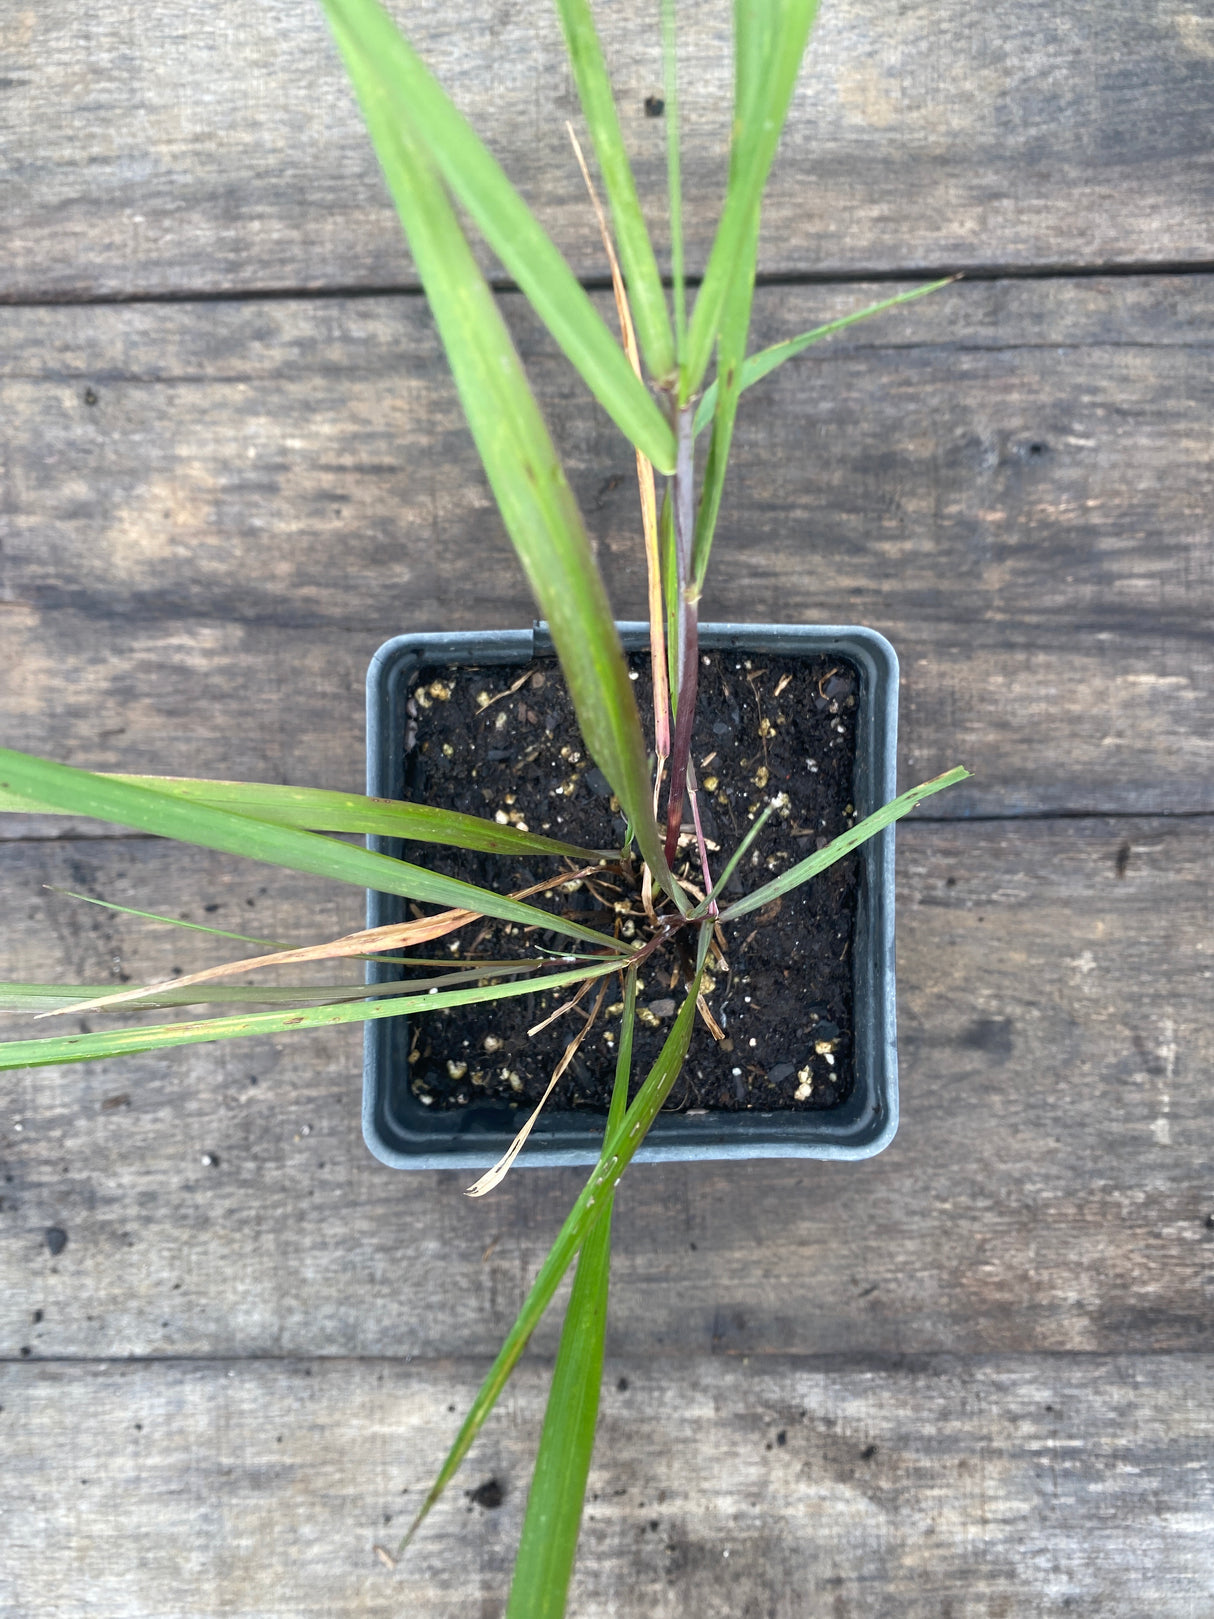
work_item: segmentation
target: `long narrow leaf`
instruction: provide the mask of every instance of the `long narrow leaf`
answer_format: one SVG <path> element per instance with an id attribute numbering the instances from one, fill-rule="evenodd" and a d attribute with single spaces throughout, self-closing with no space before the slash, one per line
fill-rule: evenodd
<path id="1" fill-rule="evenodd" d="M 610 1215 L 607 1211 L 583 1242 L 555 1368 L 521 1542 L 516 1558 L 506 1619 L 561 1619 L 574 1561 L 597 1422 L 608 1299 Z"/>
<path id="2" fill-rule="evenodd" d="M 744 391 L 782 364 L 828 336 L 861 321 L 954 283 L 961 277 L 952 275 L 876 302 L 842 317 L 764 349 L 746 358 L 741 370 L 741 387 Z M 697 407 L 694 420 L 694 430 L 697 435 L 714 419 L 718 394 L 718 381 L 714 380 L 704 392 Z"/>
<path id="3" fill-rule="evenodd" d="M 588 0 L 556 0 L 579 96 L 604 181 L 641 348 L 652 376 L 659 382 L 673 379 L 675 354 L 664 291 L 620 129 L 610 81 Z"/>
<path id="4" fill-rule="evenodd" d="M 817 9 L 817 0 L 742 0 L 735 6 L 735 32 L 750 25 L 770 28 L 775 42 L 768 57 L 768 68 L 762 90 L 749 104 L 737 109 L 733 142 L 739 160 L 731 168 L 724 207 L 691 319 L 686 358 L 681 368 L 680 404 L 688 403 L 700 386 L 715 344 L 726 298 L 741 268 L 754 213 L 759 204 L 786 116 L 810 29 Z"/>
<path id="5" fill-rule="evenodd" d="M 400 1547 L 404 1549 L 448 1485 L 488 1416 L 584 1238 L 606 1211 L 606 1202 L 665 1101 L 683 1066 L 692 1031 L 702 971 L 710 930 L 702 928 L 700 953 L 695 980 L 653 1067 L 618 1128 L 608 1134 L 600 1160 L 558 1234 L 515 1321 L 479 1391 L 436 1478 Z"/>
<path id="6" fill-rule="evenodd" d="M 627 1109 L 634 1035 L 637 988 L 636 968 L 630 968 L 625 975 L 625 991 L 615 1077 L 608 1115 L 605 1136 L 609 1139 L 622 1121 Z"/>
<path id="7" fill-rule="evenodd" d="M 507 528 L 550 629 L 586 743 L 619 798 L 646 859 L 669 894 L 680 893 L 662 855 L 651 801 L 647 760 L 636 704 L 605 590 L 575 502 L 493 295 L 479 270 L 441 182 L 411 121 L 364 65 L 358 45 L 335 20 L 335 32 L 348 59 L 365 116 L 451 364 L 463 407 Z"/>
<path id="8" fill-rule="evenodd" d="M 118 914 L 129 915 L 148 921 L 189 931 L 201 932 L 209 935 L 273 950 L 283 950 L 294 948 L 282 942 L 242 935 L 235 932 L 192 922 L 188 920 L 119 905 L 105 899 L 47 885 L 49 891 L 80 902 L 90 904 Z"/>
<path id="9" fill-rule="evenodd" d="M 478 913 L 458 910 L 433 913 L 409 922 L 378 927 L 318 944 L 229 961 L 168 981 L 159 981 L 134 988 L 108 989 L 99 1000 L 78 1008 L 83 1011 L 103 1010 L 112 1011 L 119 1007 L 143 1003 L 146 997 L 157 995 L 173 987 L 185 989 L 255 970 L 339 959 L 365 960 L 388 950 L 398 950 L 446 936 L 478 919 Z"/>
<path id="10" fill-rule="evenodd" d="M 386 952 L 412 948 L 449 935 L 480 919 L 480 912 L 457 909 L 435 912 L 405 921 L 383 925 L 302 947 L 277 947 L 272 953 L 232 960 L 187 975 L 130 989 L 108 990 L 100 1001 L 77 1007 L 76 1011 L 111 1010 L 120 1005 L 141 1003 L 169 989 L 180 990 L 269 967 L 340 959 L 355 960 L 383 959 Z M 521 900 L 562 883 L 561 875 L 515 892 L 510 898 Z M 596 868 L 583 868 L 576 876 L 585 878 Z M 474 966 L 463 977 L 475 979 L 479 974 Z M 448 982 L 465 981 L 454 974 Z"/>
<path id="11" fill-rule="evenodd" d="M 146 787 L 194 803 L 225 809 L 274 824 L 320 832 L 383 836 L 501 855 L 547 854 L 583 860 L 595 851 L 458 812 L 435 807 L 336 791 L 260 783 L 107 773 L 105 778 Z M 13 792 L 0 792 L 0 812 L 59 814 L 68 812 L 22 798 Z"/>
<path id="12" fill-rule="evenodd" d="M 779 44 L 783 15 L 781 6 L 765 0 L 733 0 L 734 86 L 734 131 L 731 137 L 730 161 L 733 172 L 747 159 L 751 145 L 761 132 L 763 99 Z"/>
<path id="13" fill-rule="evenodd" d="M 756 271 L 761 209 L 756 201 L 739 264 L 725 298 L 718 340 L 716 402 L 703 488 L 696 516 L 693 564 L 694 589 L 697 597 L 702 591 L 721 502 L 745 360 Z M 740 129 L 755 130 L 754 108 L 760 103 L 776 44 L 770 7 L 749 7 L 744 0 L 738 0 L 734 37 L 734 95 L 735 125 Z M 734 140 L 730 153 L 730 179 L 734 182 L 744 164 L 749 147 Z"/>
<path id="14" fill-rule="evenodd" d="M 421 141 L 446 182 L 593 393 L 629 440 L 665 471 L 673 468 L 673 432 L 649 391 L 635 375 L 593 303 L 509 179 L 376 0 L 322 0 L 361 99 L 379 95 L 409 124 L 413 137 Z"/>
<path id="15" fill-rule="evenodd" d="M 660 766 L 670 752 L 669 699 L 665 653 L 665 640 L 657 528 L 656 493 L 653 464 L 637 449 L 635 453 L 647 570 L 655 744 Z M 610 267 L 623 345 L 629 361 L 637 375 L 641 376 L 640 359 L 627 292 L 616 255 L 609 227 L 575 133 L 569 124 L 570 136 L 600 228 L 601 236 Z"/>
<path id="16" fill-rule="evenodd" d="M 0 790 L 59 810 L 111 822 L 180 841 L 424 902 L 472 910 L 498 919 L 554 931 L 616 950 L 616 941 L 553 914 L 468 883 L 310 832 L 277 825 L 177 797 L 146 787 L 0 748 Z"/>
<path id="17" fill-rule="evenodd" d="M 913 810 L 923 799 L 947 788 L 970 776 L 966 767 L 959 766 L 900 795 L 833 840 L 823 848 L 722 911 L 721 921 L 733 920 L 764 905 L 801 885 L 865 842 L 876 833 Z"/>
<path id="18" fill-rule="evenodd" d="M 121 905 L 103 899 L 49 886 L 49 891 L 121 914 L 128 915 L 180 929 L 199 932 L 276 951 L 289 951 L 297 948 L 278 941 L 267 940 L 202 925 L 185 920 Z M 381 948 L 366 951 L 365 957 L 353 952 L 351 959 L 374 959 L 404 961 L 417 965 L 434 965 L 434 961 L 411 954 L 408 958 L 386 957 Z M 525 897 L 546 885 L 537 885 L 533 888 L 514 894 L 515 898 Z M 440 965 L 447 965 L 450 958 L 441 958 Z M 562 959 L 570 959 L 569 953 L 562 953 Z"/>
<path id="19" fill-rule="evenodd" d="M 686 346 L 686 320 L 680 148 L 680 125 L 677 64 L 677 42 L 674 0 L 661 0 L 661 9 L 667 162 L 667 181 L 670 233 L 672 286 L 675 316 L 676 354 L 681 364 Z"/>
<path id="20" fill-rule="evenodd" d="M 528 959 L 517 962 L 477 962 L 474 968 L 445 972 L 433 978 L 386 981 L 374 984 L 264 986 L 217 984 L 203 990 L 192 986 L 164 988 L 153 994 L 141 995 L 137 1006 L 118 1009 L 135 1011 L 156 1010 L 180 1006 L 213 1004 L 276 1005 L 287 1007 L 340 1004 L 355 1000 L 423 993 L 460 984 L 535 971 L 548 963 L 542 959 Z M 59 1009 L 83 1011 L 84 1003 L 106 998 L 113 985 L 68 985 L 21 983 L 0 983 L 0 1012 L 40 1014 Z M 410 965 L 419 959 L 410 957 Z"/>
<path id="21" fill-rule="evenodd" d="M 718 342 L 717 400 L 700 501 L 696 513 L 692 567 L 696 597 L 702 592 L 719 512 L 743 376 L 744 358 L 752 305 L 759 232 L 759 216 L 756 210 L 737 272 L 725 302 Z"/>
<path id="22" fill-rule="evenodd" d="M 603 1214 L 583 1240 L 554 1370 L 505 1619 L 561 1619 L 574 1561 L 595 1434 L 601 1384 L 609 1290 L 612 1192 L 605 1195 Z M 623 1119 L 627 1106 L 636 1000 L 636 971 L 627 972 L 619 1052 L 606 1133 L 608 1139 Z"/>
<path id="23" fill-rule="evenodd" d="M 404 995 L 397 999 L 371 1001 L 181 1022 L 94 1033 L 0 1043 L 0 1071 L 106 1058 L 249 1036 L 271 1036 L 307 1028 L 326 1027 L 490 1001 L 553 990 L 619 969 L 614 961 L 517 983 L 477 986 L 468 989 Z M 360 986 L 363 995 L 374 992 Z"/>
<path id="24" fill-rule="evenodd" d="M 679 589 L 677 552 L 674 519 L 674 504 L 668 488 L 664 495 L 659 518 L 659 546 L 663 597 L 665 604 L 665 638 L 667 655 L 668 683 L 671 705 L 676 714 L 679 677 L 678 659 Z"/>
<path id="25" fill-rule="evenodd" d="M 205 992 L 190 989 L 172 990 L 141 1000 L 138 1010 L 158 1010 L 177 1006 L 224 1003 L 269 1005 L 277 1002 L 284 1005 L 308 1004 L 308 997 L 322 999 L 327 1005 L 332 994 L 341 994 L 345 987 L 333 986 L 331 991 L 318 986 L 240 986 L 222 985 Z M 52 1010 L 73 1009 L 84 1003 L 107 995 L 113 988 L 113 984 L 75 985 L 7 982 L 0 984 L 0 1012 L 40 1014 Z M 368 993 L 367 986 L 348 986 L 364 998 Z"/>
<path id="26" fill-rule="evenodd" d="M 678 588 L 677 601 L 677 696 L 667 795 L 666 859 L 673 865 L 676 855 L 685 790 L 688 784 L 695 785 L 695 773 L 689 757 L 696 710 L 699 672 L 698 635 L 698 596 L 693 587 L 692 564 L 694 541 L 694 446 L 690 405 L 678 411 L 677 433 L 679 446 L 678 469 L 670 488 Z"/>

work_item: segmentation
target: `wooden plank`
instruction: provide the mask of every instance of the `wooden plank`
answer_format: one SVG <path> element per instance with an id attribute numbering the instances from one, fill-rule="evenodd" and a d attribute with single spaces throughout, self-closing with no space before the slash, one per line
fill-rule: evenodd
<path id="1" fill-rule="evenodd" d="M 1211 1064 L 1210 818 L 910 825 L 899 834 L 902 1131 L 885 1155 L 863 1164 L 656 1165 L 631 1171 L 618 1201 L 613 1353 L 834 1354 L 1176 1351 L 1208 1347 L 1214 1318 L 1209 1278 L 1214 1229 L 1208 1170 L 1214 1146 L 1207 1082 Z M 379 1166 L 359 1139 L 359 1038 L 345 1031 L 190 1049 L 174 1056 L 7 1075 L 0 1127 L 0 1350 L 38 1356 L 492 1354 L 582 1179 L 578 1171 L 517 1172 L 485 1203 L 464 1199 L 458 1173 L 406 1174 Z M 157 931 L 47 893 L 46 882 L 267 937 L 310 938 L 355 924 L 359 898 L 207 854 L 180 854 L 153 842 L 7 845 L 0 854 L 6 909 L 0 976 L 86 981 L 129 972 L 134 980 L 218 959 L 215 942 Z M 69 1236 L 57 1259 L 45 1245 L 50 1226 Z M 536 1343 L 550 1353 L 555 1327 L 546 1323 Z"/>
<path id="2" fill-rule="evenodd" d="M 7 664 L 0 672 L 4 745 L 50 755 L 81 766 L 254 780 L 268 779 L 360 791 L 364 790 L 364 691 L 366 667 L 381 637 L 378 630 L 245 625 L 181 619 L 97 619 L 79 611 L 52 612 L 1 606 Z M 74 824 L 47 817 L 18 817 L 0 836 L 59 836 Z"/>
<path id="3" fill-rule="evenodd" d="M 920 622 L 865 611 L 832 613 L 805 570 L 783 591 L 773 576 L 759 586 L 739 569 L 737 594 L 728 602 L 714 591 L 721 617 L 732 606 L 743 620 L 869 622 L 891 637 L 902 659 L 899 780 L 905 787 L 963 761 L 976 776 L 933 803 L 932 814 L 944 817 L 1028 813 L 1209 812 L 1214 790 L 1208 758 L 1214 729 L 1214 658 L 1199 642 L 1165 634 L 1073 636 L 1051 649 L 988 648 L 977 629 L 961 643 L 934 640 Z M 359 791 L 363 788 L 363 685 L 366 666 L 386 629 L 285 628 L 177 621 L 96 620 L 77 612 L 4 612 L 7 668 L 0 668 L 0 741 L 90 768 L 289 782 Z M 446 609 L 411 627 L 477 628 L 527 624 L 530 610 L 521 583 L 512 579 L 509 598 L 480 613 L 460 603 L 452 580 Z M 90 834 L 104 829 L 47 818 L 0 819 L 0 838 L 61 835 L 65 829 Z M 415 616 L 404 604 L 394 630 Z"/>
<path id="4" fill-rule="evenodd" d="M 903 655 L 906 780 L 966 761 L 976 778 L 939 807 L 946 815 L 1030 810 L 1167 811 L 1214 808 L 1214 665 L 1205 631 L 1214 609 L 1208 522 L 1214 483 L 1208 432 L 1214 277 L 963 285 L 859 328 L 769 379 L 749 397 L 705 604 L 705 617 L 869 622 L 889 634 Z M 0 312 L 0 401 L 10 438 L 1 521 L 5 741 L 94 765 L 358 784 L 362 670 L 379 640 L 406 628 L 526 624 L 531 604 L 475 462 L 430 325 L 418 301 L 406 298 Z M 577 383 L 513 298 L 507 301 L 623 616 L 645 612 L 630 457 L 604 418 L 578 409 Z M 756 342 L 766 342 L 856 307 L 879 288 L 765 288 L 758 301 Z"/>
<path id="5" fill-rule="evenodd" d="M 1094 9 L 1032 1 L 1013 9 L 921 0 L 890 9 L 865 0 L 839 0 L 822 11 L 766 208 L 763 263 L 771 272 L 864 271 L 889 267 L 1204 262 L 1214 259 L 1214 172 L 1205 131 L 1214 59 L 1210 20 L 1200 9 L 1145 9 L 1122 0 Z M 0 48 L 0 140 L 8 157 L 0 295 L 24 300 L 238 289 L 401 285 L 412 273 L 318 9 L 272 0 L 252 11 L 235 0 L 78 8 L 61 1 L 15 12 Z M 454 3 L 408 7 L 411 35 L 585 276 L 603 275 L 601 248 L 564 135 L 576 106 L 552 8 Z M 686 103 L 686 213 L 690 267 L 702 266 L 719 202 L 730 93 L 729 7 L 716 0 L 684 9 L 681 86 Z M 601 9 L 600 22 L 643 192 L 662 213 L 664 124 L 643 111 L 662 79 L 653 13 L 635 0 Z"/>
<path id="6" fill-rule="evenodd" d="M 785 1361 L 743 1364 L 710 1357 L 611 1361 L 571 1611 L 585 1617 L 761 1614 L 784 1619 L 825 1612 L 856 1619 L 1033 1614 L 1081 1619 L 1200 1619 L 1214 1578 L 1214 1369 L 1208 1356 L 948 1359 L 886 1368 Z M 103 1612 L 111 1619 L 257 1614 L 262 1619 L 502 1613 L 544 1394 L 542 1369 L 524 1366 L 454 1489 L 393 1573 L 373 1549 L 395 1544 L 483 1369 L 479 1363 L 320 1362 L 4 1366 L 0 1371 L 7 1457 L 0 1484 L 6 1528 L 5 1611 L 61 1619 Z M 474 1507 L 463 1493 L 493 1477 L 505 1490 L 498 1510 Z"/>

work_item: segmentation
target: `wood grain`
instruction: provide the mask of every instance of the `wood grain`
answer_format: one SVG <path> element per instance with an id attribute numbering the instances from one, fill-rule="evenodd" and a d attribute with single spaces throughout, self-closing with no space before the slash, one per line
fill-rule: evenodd
<path id="1" fill-rule="evenodd" d="M 864 277 L 968 266 L 993 274 L 854 330 L 772 377 L 745 402 L 704 616 L 873 623 L 901 652 L 903 783 L 964 760 L 975 778 L 899 834 L 900 1136 L 871 1163 L 638 1167 L 620 1191 L 604 1409 L 572 1612 L 714 1619 L 1207 1619 L 1214 1573 L 1211 1029 L 1214 679 L 1211 408 L 1214 26 L 1202 5 L 976 8 L 956 0 L 833 0 L 823 9 L 765 208 L 762 268 L 787 279 L 756 296 L 754 344 L 774 341 L 891 290 Z M 17 6 L 0 29 L 0 417 L 0 742 L 90 765 L 360 787 L 363 671 L 378 641 L 403 629 L 523 625 L 532 609 L 480 475 L 412 269 L 318 10 L 283 0 L 77 5 Z M 557 1328 L 549 1320 L 455 1490 L 395 1574 L 373 1551 L 395 1543 L 581 1180 L 577 1172 L 515 1173 L 487 1204 L 468 1203 L 457 1174 L 400 1175 L 374 1162 L 358 1134 L 359 1034 L 345 1030 L 5 1076 L 0 1114 L 0 1619 L 422 1616 L 500 1619 Z M 301 943 L 358 925 L 360 894 L 86 823 L 18 816 L 0 824 L 0 977 L 123 982 L 209 964 L 222 947 L 70 901 L 46 885 Z M 407 27 L 586 279 L 605 270 L 563 125 L 577 113 L 552 7 L 410 0 Z M 502 298 L 623 616 L 644 604 L 630 452 L 579 392 L 517 295 Z M 681 6 L 688 265 L 702 268 L 720 195 L 728 101 L 728 5 Z M 643 193 L 661 205 L 664 125 L 642 110 L 661 78 L 651 14 L 635 0 L 597 7 Z M 506 1504 L 487 1513 L 462 1492 L 496 1477 Z"/>
<path id="2" fill-rule="evenodd" d="M 624 1354 L 841 1354 L 1178 1351 L 1208 1348 L 1212 1328 L 1211 1041 L 1210 818 L 913 824 L 900 833 L 899 951 L 903 1126 L 893 1147 L 866 1164 L 651 1165 L 631 1171 L 618 1201 L 611 1349 Z M 518 1172 L 484 1204 L 466 1200 L 457 1173 L 403 1174 L 376 1164 L 359 1138 L 359 1038 L 342 1031 L 5 1076 L 0 1227 L 0 1351 L 38 1356 L 492 1354 L 581 1181 L 578 1171 Z M 147 842 L 7 845 L 0 853 L 1 884 L 10 901 L 0 975 L 101 982 L 126 972 L 134 981 L 221 958 L 217 942 L 160 931 L 46 892 L 46 882 L 262 936 L 304 940 L 354 925 L 360 899 L 298 878 L 271 882 L 256 866 Z M 46 1228 L 69 1234 L 61 1256 L 48 1255 Z M 546 1323 L 536 1342 L 550 1352 L 555 1326 Z"/>
<path id="3" fill-rule="evenodd" d="M 865 325 L 781 370 L 748 396 L 704 609 L 705 617 L 869 622 L 892 637 L 904 661 L 903 770 L 908 783 L 962 760 L 976 773 L 938 812 L 1189 811 L 1213 808 L 1214 671 L 1208 634 L 1214 599 L 1209 520 L 1214 481 L 1208 426 L 1214 277 L 964 284 Z M 466 436 L 428 318 L 416 298 L 0 311 L 0 404 L 10 428 L 0 526 L 0 611 L 11 656 L 1 672 L 5 742 L 85 764 L 356 786 L 361 778 L 361 674 L 378 641 L 403 629 L 526 624 L 532 608 Z M 584 509 L 620 614 L 645 611 L 630 455 L 514 298 L 505 300 Z M 860 306 L 881 289 L 767 287 L 757 300 L 756 344 Z"/>
<path id="4" fill-rule="evenodd" d="M 1213 1376 L 1209 1357 L 1063 1358 L 943 1359 L 890 1367 L 804 1362 L 610 1360 L 571 1611 L 583 1619 L 760 1613 L 778 1619 L 827 1614 L 859 1619 L 1066 1615 L 1070 1619 L 1202 1619 L 1214 1576 Z M 394 1547 L 476 1384 L 480 1364 L 316 1361 L 0 1367 L 7 1462 L 0 1479 L 7 1538 L 0 1597 L 8 1613 L 65 1619 L 101 1612 L 141 1619 L 256 1613 L 262 1619 L 501 1616 L 544 1394 L 542 1368 L 523 1367 L 455 1486 L 393 1573 L 376 1558 L 375 1544 Z M 463 1493 L 492 1477 L 505 1489 L 504 1505 L 485 1512 Z"/>
<path id="5" fill-rule="evenodd" d="M 770 272 L 845 272 L 926 266 L 1211 262 L 1214 173 L 1205 127 L 1214 76 L 1212 21 L 1200 5 L 1061 7 L 1035 0 L 1009 10 L 943 0 L 912 0 L 891 10 L 870 0 L 838 0 L 822 9 L 766 207 L 762 263 Z M 55 0 L 15 10 L 0 45 L 0 140 L 8 158 L 0 295 L 23 300 L 251 289 L 401 285 L 412 277 L 399 234 L 317 7 L 275 0 L 251 9 L 232 0 L 80 8 Z M 552 8 L 424 0 L 397 10 L 422 51 L 566 250 L 579 275 L 603 276 L 601 249 L 564 131 L 577 108 Z M 730 96 L 729 7 L 718 0 L 681 8 L 688 266 L 703 265 L 721 193 Z M 634 0 L 599 10 L 628 143 L 660 237 L 664 191 L 663 121 L 645 117 L 643 100 L 662 86 L 657 32 L 651 11 Z"/>

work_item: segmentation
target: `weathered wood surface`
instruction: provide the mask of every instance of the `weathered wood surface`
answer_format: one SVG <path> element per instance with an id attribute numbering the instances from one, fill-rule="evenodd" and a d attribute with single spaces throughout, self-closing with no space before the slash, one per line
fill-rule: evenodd
<path id="1" fill-rule="evenodd" d="M 773 272 L 854 272 L 895 267 L 1207 262 L 1214 258 L 1214 177 L 1207 122 L 1214 81 L 1214 20 L 1203 5 L 1140 7 L 1127 0 L 1081 10 L 1034 0 L 1013 9 L 924 0 L 891 8 L 869 0 L 839 0 L 822 8 L 766 208 L 762 263 Z M 11 10 L 0 48 L 0 144 L 7 157 L 0 295 L 18 299 L 237 289 L 403 285 L 412 271 L 318 7 L 280 0 L 250 8 L 234 0 L 81 8 L 57 1 Z M 419 47 L 562 244 L 580 275 L 602 275 L 601 249 L 564 131 L 577 109 L 553 8 L 431 0 L 396 8 Z M 689 267 L 702 265 L 720 203 L 730 92 L 729 6 L 699 1 L 680 7 Z M 655 13 L 632 0 L 598 9 L 625 126 L 656 235 L 664 234 L 664 125 L 644 115 L 644 99 L 662 86 Z"/>
<path id="2" fill-rule="evenodd" d="M 1210 810 L 1214 805 L 1214 705 L 1210 342 L 1214 331 L 1214 276 L 962 284 L 840 336 L 766 381 L 747 398 L 704 616 L 867 622 L 891 635 L 903 658 L 903 770 L 908 783 L 964 759 L 976 777 L 939 804 L 938 814 Z M 361 778 L 361 681 L 375 644 L 400 629 L 526 624 L 532 605 L 474 459 L 430 323 L 419 300 L 404 298 L 0 311 L 0 402 L 10 438 L 0 528 L 0 610 L 11 655 L 1 673 L 4 742 L 85 764 L 357 786 Z M 630 453 L 513 297 L 506 301 L 623 615 L 645 610 Z M 867 302 L 880 288 L 766 288 L 757 299 L 756 342 L 767 342 Z"/>
<path id="3" fill-rule="evenodd" d="M 1211 1029 L 1214 680 L 1211 411 L 1214 23 L 1203 5 L 997 8 L 836 0 L 824 8 L 765 211 L 764 268 L 797 280 L 760 291 L 755 341 L 772 341 L 877 296 L 880 286 L 803 283 L 940 266 L 1003 270 L 856 330 L 777 375 L 747 400 L 706 615 L 870 622 L 903 655 L 902 776 L 908 782 L 963 758 L 976 779 L 898 835 L 902 1130 L 888 1154 L 862 1165 L 663 1166 L 630 1171 L 619 1200 L 608 1386 L 573 1612 L 840 1619 L 1207 1618 L 1214 1575 Z M 384 192 L 315 7 L 227 1 L 80 6 L 17 7 L 0 30 L 0 418 L 0 741 L 88 764 L 359 786 L 365 663 L 380 638 L 406 628 L 525 624 L 532 610 L 481 478 Z M 5 1077 L 0 1123 L 1 1618 L 500 1614 L 557 1323 L 548 1322 L 453 1497 L 394 1576 L 372 1547 L 394 1543 L 581 1178 L 516 1173 L 487 1205 L 465 1201 L 457 1174 L 402 1176 L 376 1165 L 358 1137 L 359 1040 L 354 1030 Z M 152 930 L 46 892 L 45 882 L 273 937 L 338 933 L 358 923 L 359 894 L 91 826 L 20 817 L 0 827 L 0 976 L 98 980 L 215 960 L 215 943 Z M 401 14 L 584 276 L 604 269 L 563 126 L 575 109 L 551 10 L 425 2 Z M 514 297 L 504 299 L 623 614 L 643 607 L 630 458 Z M 703 265 L 723 166 L 728 7 L 684 5 L 689 264 Z M 664 126 L 641 109 L 660 79 L 651 17 L 630 0 L 598 8 L 643 186 L 662 195 Z M 494 1475 L 507 1487 L 500 1512 L 473 1510 L 460 1491 Z M 1061 275 L 1137 266 L 1187 274 Z"/>
<path id="4" fill-rule="evenodd" d="M 1065 1357 L 841 1366 L 794 1360 L 745 1364 L 704 1357 L 610 1360 L 572 1611 L 585 1619 L 832 1615 L 842 1619 L 1055 1616 L 1085 1619 L 1206 1619 L 1214 1576 L 1214 1378 L 1209 1357 Z M 100 1613 L 179 1619 L 254 1612 L 262 1619 L 501 1614 L 544 1397 L 541 1369 L 524 1368 L 455 1487 L 393 1573 L 373 1550 L 396 1543 L 481 1374 L 483 1364 L 302 1361 L 3 1367 L 0 1382 L 6 1464 L 0 1475 L 6 1542 L 0 1611 L 56 1619 Z M 494 1477 L 506 1498 L 493 1512 L 471 1505 L 462 1492 Z"/>
<path id="5" fill-rule="evenodd" d="M 1214 960 L 1209 881 L 1214 828 L 1209 817 L 911 825 L 900 833 L 900 971 L 903 1125 L 893 1148 L 871 1163 L 648 1166 L 630 1171 L 619 1199 L 611 1342 L 614 1353 L 855 1354 L 1188 1350 L 1208 1349 L 1214 1327 L 1210 998 Z M 516 1173 L 485 1203 L 465 1200 L 458 1174 L 399 1174 L 376 1164 L 358 1136 L 359 1037 L 346 1030 L 6 1076 L 0 1224 L 0 1353 L 38 1356 L 491 1354 L 579 1184 L 579 1172 Z M 12 897 L 0 972 L 100 983 L 119 971 L 140 979 L 224 958 L 221 943 L 148 927 L 46 892 L 46 882 L 265 936 L 303 939 L 355 925 L 359 896 L 297 878 L 278 883 L 250 864 L 146 842 L 9 845 L 0 852 L 1 888 Z M 43 1234 L 57 1225 L 68 1247 L 52 1259 Z M 536 1341 L 550 1352 L 557 1327 L 549 1322 Z"/>

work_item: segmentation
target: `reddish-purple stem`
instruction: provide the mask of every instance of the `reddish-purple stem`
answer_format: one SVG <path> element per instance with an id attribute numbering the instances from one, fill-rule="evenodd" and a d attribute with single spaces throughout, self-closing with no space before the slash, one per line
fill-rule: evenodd
<path id="1" fill-rule="evenodd" d="M 680 693 L 685 678 L 687 663 L 686 625 L 689 609 L 694 615 L 694 606 L 688 601 L 692 576 L 692 556 L 694 540 L 694 454 L 693 413 L 690 407 L 684 407 L 676 416 L 676 468 L 672 482 L 675 545 L 679 600 L 676 675 Z"/>
<path id="2" fill-rule="evenodd" d="M 680 686 L 670 761 L 670 783 L 667 801 L 667 827 L 665 853 L 668 864 L 673 865 L 681 826 L 683 800 L 685 795 L 698 685 L 698 620 L 694 604 L 690 604 L 681 636 L 686 654 L 682 680 Z"/>
<path id="3" fill-rule="evenodd" d="M 672 483 L 676 563 L 678 578 L 678 614 L 676 715 L 670 760 L 670 783 L 667 804 L 666 860 L 672 865 L 677 851 L 695 711 L 698 680 L 698 605 L 692 593 L 692 553 L 694 529 L 694 410 L 689 406 L 678 411 L 675 424 L 677 447 L 676 468 Z"/>

